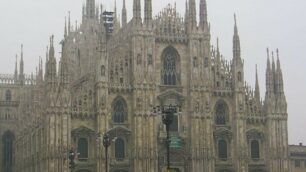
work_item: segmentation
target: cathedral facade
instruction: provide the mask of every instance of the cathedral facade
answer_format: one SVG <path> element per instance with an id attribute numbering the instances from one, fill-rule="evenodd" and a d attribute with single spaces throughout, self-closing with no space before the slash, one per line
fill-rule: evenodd
<path id="1" fill-rule="evenodd" d="M 287 107 L 278 50 L 274 54 L 267 51 L 266 86 L 265 98 L 261 101 L 257 73 L 254 90 L 244 80 L 244 62 L 241 56 L 240 41 L 236 20 L 234 24 L 233 49 L 233 57 L 229 62 L 223 58 L 218 46 L 212 46 L 209 22 L 208 23 L 206 0 L 200 0 L 199 16 L 197 16 L 195 0 L 186 1 L 186 9 L 184 17 L 178 13 L 175 7 L 168 5 L 156 17 L 152 18 L 152 0 L 144 0 L 144 17 L 142 19 L 141 0 L 133 0 L 133 18 L 128 22 L 125 0 L 120 21 L 115 13 L 103 12 L 103 7 L 96 8 L 95 0 L 87 0 L 83 8 L 82 23 L 73 27 L 69 18 L 65 26 L 61 55 L 58 64 L 54 48 L 54 37 L 50 36 L 50 44 L 47 48 L 45 64 L 40 59 L 36 74 L 28 76 L 24 74 L 23 50 L 21 50 L 20 62 L 13 75 L 0 75 L 0 131 L 1 137 L 0 172 L 70 172 L 68 153 L 72 149 L 76 152 L 74 172 L 104 172 L 106 159 L 102 139 L 103 133 L 108 133 L 111 138 L 111 144 L 109 151 L 108 167 L 110 172 L 165 172 L 167 162 L 165 145 L 166 129 L 162 122 L 162 117 L 152 113 L 153 107 L 172 104 L 182 106 L 182 113 L 175 116 L 170 128 L 170 159 L 173 170 L 177 172 L 289 172 L 287 113 Z"/>

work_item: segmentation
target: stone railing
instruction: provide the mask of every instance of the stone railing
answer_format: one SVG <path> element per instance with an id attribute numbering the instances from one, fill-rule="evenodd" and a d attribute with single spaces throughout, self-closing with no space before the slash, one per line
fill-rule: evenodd
<path id="1" fill-rule="evenodd" d="M 10 74 L 0 74 L 0 84 L 6 84 L 10 85 L 13 84 L 17 84 L 15 80 L 14 75 Z"/>
<path id="2" fill-rule="evenodd" d="M 12 74 L 0 74 L 0 84 L 9 85 L 21 84 L 19 83 L 21 82 L 17 79 L 16 81 L 14 75 Z M 35 85 L 36 83 L 36 76 L 32 75 L 25 75 L 24 84 L 27 85 Z"/>

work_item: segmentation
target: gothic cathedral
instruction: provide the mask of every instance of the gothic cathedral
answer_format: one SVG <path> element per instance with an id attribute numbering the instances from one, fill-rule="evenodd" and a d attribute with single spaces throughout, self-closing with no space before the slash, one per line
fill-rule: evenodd
<path id="1" fill-rule="evenodd" d="M 267 52 L 268 56 L 266 72 L 266 91 L 264 101 L 260 96 L 257 72 L 254 90 L 245 82 L 244 71 L 244 62 L 241 56 L 240 41 L 236 20 L 234 24 L 233 47 L 233 58 L 229 61 L 225 60 L 220 53 L 218 45 L 211 46 L 210 26 L 207 17 L 207 9 L 206 0 L 200 0 L 198 17 L 195 0 L 186 1 L 186 9 L 184 17 L 176 11 L 176 7 L 169 5 L 152 18 L 152 0 L 144 0 L 144 17 L 142 17 L 141 0 L 133 0 L 133 19 L 127 21 L 127 11 L 124 0 L 120 21 L 115 12 L 104 11 L 103 6 L 98 7 L 94 0 L 87 0 L 83 8 L 82 24 L 71 26 L 70 15 L 65 25 L 64 36 L 61 42 L 62 48 L 60 57 L 56 58 L 53 35 L 50 39 L 50 44 L 47 49 L 45 64 L 40 58 L 36 74 L 28 75 L 24 73 L 23 49 L 18 68 L 17 59 L 15 73 L 11 75 L 0 75 L 0 131 L 1 137 L 0 162 L 1 172 L 70 172 L 68 154 L 72 148 L 75 152 L 75 172 L 105 172 L 106 157 L 102 139 L 103 133 L 108 133 L 111 140 L 109 149 L 108 168 L 110 172 L 164 172 L 167 166 L 166 148 L 165 144 L 166 130 L 161 116 L 151 113 L 154 106 L 177 105 L 182 107 L 182 113 L 176 114 L 169 128 L 171 141 L 170 145 L 171 167 L 175 172 L 289 172 L 287 114 L 287 105 L 283 85 L 283 79 L 278 50 L 274 53 Z"/>

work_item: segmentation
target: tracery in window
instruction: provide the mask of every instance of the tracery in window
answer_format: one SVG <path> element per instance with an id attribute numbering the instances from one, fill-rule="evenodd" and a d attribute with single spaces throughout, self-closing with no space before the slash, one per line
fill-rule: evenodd
<path id="1" fill-rule="evenodd" d="M 121 98 L 118 98 L 114 101 L 113 106 L 113 122 L 116 123 L 124 123 L 127 118 L 127 110 L 125 101 Z"/>
<path id="2" fill-rule="evenodd" d="M 170 47 L 165 50 L 163 54 L 163 62 L 162 77 L 162 81 L 164 85 L 176 85 L 178 84 L 180 79 L 179 68 L 179 59 L 177 51 L 174 48 Z"/>
<path id="3" fill-rule="evenodd" d="M 228 108 L 225 102 L 224 101 L 220 101 L 218 102 L 217 103 L 215 109 L 215 113 L 216 113 L 215 117 L 215 121 L 217 125 L 225 125 L 228 119 Z"/>

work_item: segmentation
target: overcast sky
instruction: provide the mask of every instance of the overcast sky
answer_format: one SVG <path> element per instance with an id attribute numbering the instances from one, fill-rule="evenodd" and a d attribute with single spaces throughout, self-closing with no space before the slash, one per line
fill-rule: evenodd
<path id="1" fill-rule="evenodd" d="M 211 24 L 212 43 L 215 44 L 217 37 L 219 37 L 220 49 L 223 55 L 229 60 L 232 56 L 233 14 L 237 14 L 238 27 L 241 41 L 242 54 L 245 61 L 246 80 L 254 87 L 255 69 L 255 64 L 258 64 L 261 90 L 261 96 L 264 97 L 265 85 L 266 53 L 267 46 L 272 50 L 279 48 L 280 52 L 280 58 L 283 71 L 285 86 L 285 92 L 287 97 L 289 122 L 289 144 L 296 144 L 302 142 L 306 143 L 306 60 L 306 0 L 207 0 L 209 20 Z M 13 0 L 7 1 L 1 0 L 0 11 L 0 73 L 13 73 L 14 69 L 15 54 L 20 52 L 20 44 L 24 43 L 24 49 L 25 71 L 30 74 L 35 71 L 35 67 L 38 63 L 38 56 L 45 57 L 45 51 L 51 33 L 55 35 L 55 41 L 59 43 L 63 36 L 64 26 L 64 17 L 68 15 L 68 11 L 71 11 L 71 17 L 74 23 L 75 20 L 81 21 L 82 5 L 85 1 L 81 0 Z M 153 0 L 153 13 L 156 14 L 169 3 L 173 4 L 176 2 L 178 12 L 184 15 L 185 5 L 185 0 Z M 108 10 L 114 9 L 114 0 L 96 0 L 97 3 L 103 3 Z M 132 4 L 133 0 L 126 0 L 127 4 L 129 20 L 132 16 Z M 121 12 L 122 0 L 117 0 L 118 11 Z M 61 51 L 58 45 L 56 52 Z M 200 0 L 196 0 L 198 5 Z"/>

